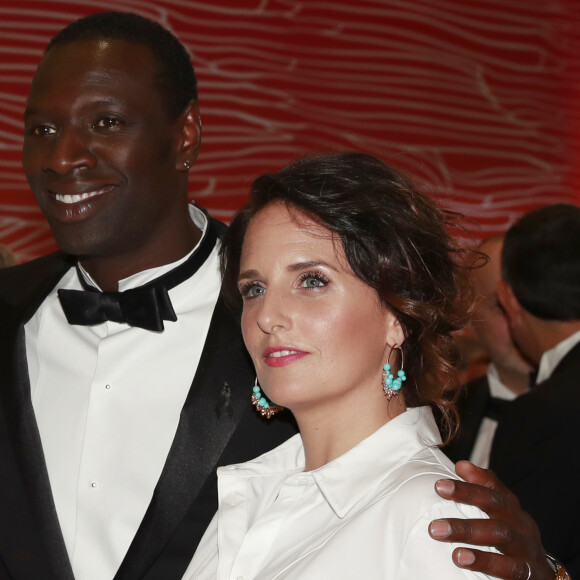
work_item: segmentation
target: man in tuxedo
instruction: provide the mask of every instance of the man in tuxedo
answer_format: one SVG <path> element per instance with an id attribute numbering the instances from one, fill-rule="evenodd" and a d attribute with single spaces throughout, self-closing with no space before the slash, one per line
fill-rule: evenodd
<path id="1" fill-rule="evenodd" d="M 458 402 L 458 408 L 460 415 L 460 430 L 448 446 L 442 449 L 454 462 L 466 459 L 481 467 L 487 468 L 494 434 L 499 416 L 506 403 L 529 390 L 530 374 L 532 367 L 529 362 L 525 360 L 511 337 L 506 316 L 498 301 L 497 288 L 501 278 L 501 251 L 503 246 L 504 234 L 487 237 L 480 245 L 479 250 L 488 255 L 489 260 L 485 265 L 472 271 L 472 280 L 476 296 L 476 301 L 470 326 L 475 337 L 489 355 L 490 361 L 486 374 L 476 378 L 467 383 Z"/>
<path id="2" fill-rule="evenodd" d="M 188 205 L 187 174 L 197 157 L 201 134 L 195 77 L 188 54 L 174 36 L 155 23 L 131 14 L 101 13 L 71 23 L 51 41 L 33 79 L 25 113 L 24 172 L 62 252 L 0 272 L 0 580 L 180 579 L 216 507 L 216 466 L 243 461 L 273 447 L 295 432 L 292 423 L 279 417 L 267 424 L 255 413 L 250 403 L 254 374 L 242 343 L 237 320 L 227 311 L 221 297 L 217 247 L 223 227 L 195 205 Z M 443 540 L 498 546 L 507 556 L 469 551 L 463 565 L 507 578 L 526 578 L 529 563 L 540 580 L 551 578 L 534 528 L 491 474 L 463 472 L 480 485 L 459 482 L 441 487 L 441 495 L 477 505 L 496 518 L 493 522 L 441 521 L 432 534 Z M 523 524 L 528 532 L 524 542 L 518 534 Z"/>
<path id="3" fill-rule="evenodd" d="M 222 304 L 216 239 L 224 228 L 195 206 L 187 206 L 187 176 L 199 150 L 201 130 L 193 68 L 183 46 L 160 26 L 132 17 L 94 17 L 70 26 L 52 41 L 35 75 L 26 107 L 23 164 L 27 178 L 62 252 L 2 273 L 2 408 L 0 506 L 0 556 L 5 568 L 3 578 L 179 578 L 215 508 L 215 464 L 250 458 L 289 437 L 295 429 L 285 420 L 267 424 L 255 417 L 247 403 L 255 379 L 239 335 L 238 325 Z M 93 302 L 79 302 L 84 295 Z"/>
<path id="4" fill-rule="evenodd" d="M 520 348 L 538 367 L 537 384 L 532 390 L 511 403 L 502 414 L 496 433 L 491 454 L 490 465 L 498 475 L 517 495 L 522 505 L 538 522 L 546 548 L 562 561 L 573 578 L 580 577 L 580 536 L 575 517 L 580 511 L 580 465 L 577 458 L 580 441 L 577 424 L 580 410 L 580 208 L 565 203 L 541 207 L 523 216 L 507 233 L 502 254 L 502 281 L 499 287 L 499 298 L 508 315 L 513 336 Z"/>

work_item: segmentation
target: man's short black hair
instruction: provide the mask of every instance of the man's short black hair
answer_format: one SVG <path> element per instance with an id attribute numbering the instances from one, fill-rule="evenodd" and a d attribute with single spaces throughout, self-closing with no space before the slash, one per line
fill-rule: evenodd
<path id="1" fill-rule="evenodd" d="M 531 211 L 518 220 L 508 231 L 505 238 L 502 254 L 502 274 L 504 279 L 512 289 L 518 301 L 529 312 L 540 319 L 568 321 L 580 319 L 580 208 L 569 204 L 553 204 Z"/>
<path id="2" fill-rule="evenodd" d="M 99 39 L 119 39 L 146 45 L 152 52 L 158 63 L 156 79 L 157 87 L 166 102 L 168 113 L 171 119 L 177 119 L 191 100 L 197 100 L 196 78 L 189 54 L 185 48 L 173 34 L 156 22 L 133 13 L 125 12 L 100 12 L 80 19 L 70 24 L 60 31 L 47 45 L 46 53 L 56 46 L 77 41 Z"/>

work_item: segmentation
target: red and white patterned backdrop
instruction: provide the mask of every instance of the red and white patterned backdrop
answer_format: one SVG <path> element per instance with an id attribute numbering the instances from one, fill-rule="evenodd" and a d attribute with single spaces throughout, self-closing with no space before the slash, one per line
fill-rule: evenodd
<path id="1" fill-rule="evenodd" d="M 523 211 L 549 202 L 580 202 L 579 155 L 580 9 L 578 0 L 197 0 L 84 0 L 0 0 L 0 242 L 12 248 L 20 262 L 48 252 L 54 248 L 47 226 L 36 207 L 21 170 L 22 116 L 29 83 L 47 42 L 65 24 L 91 12 L 114 9 L 134 11 L 157 20 L 173 31 L 190 50 L 197 71 L 204 128 L 202 151 L 191 176 L 190 195 L 226 222 L 244 201 L 249 183 L 260 172 L 276 170 L 292 159 L 312 151 L 355 149 L 370 152 L 405 170 L 448 207 L 459 210 L 482 225 L 476 236 L 505 229 Z"/>

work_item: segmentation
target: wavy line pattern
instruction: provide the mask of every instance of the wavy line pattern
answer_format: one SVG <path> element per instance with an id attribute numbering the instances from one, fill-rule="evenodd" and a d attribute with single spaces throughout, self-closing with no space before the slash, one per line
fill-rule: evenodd
<path id="1" fill-rule="evenodd" d="M 191 195 L 226 222 L 246 199 L 247 186 L 258 173 L 276 170 L 292 159 L 312 151 L 355 149 L 368 151 L 405 170 L 443 203 L 480 223 L 476 236 L 503 230 L 524 211 L 539 205 L 560 201 L 579 203 L 578 134 L 580 83 L 580 11 L 575 0 L 411 0 L 306 1 L 292 0 L 114 0 L 86 0 L 82 3 L 63 0 L 3 0 L 0 23 L 0 242 L 10 246 L 22 262 L 54 249 L 50 233 L 34 203 L 20 167 L 22 113 L 30 80 L 47 41 L 69 21 L 98 10 L 125 9 L 156 19 L 172 30 L 190 49 L 198 76 L 204 130 L 203 147 L 190 182 Z"/>

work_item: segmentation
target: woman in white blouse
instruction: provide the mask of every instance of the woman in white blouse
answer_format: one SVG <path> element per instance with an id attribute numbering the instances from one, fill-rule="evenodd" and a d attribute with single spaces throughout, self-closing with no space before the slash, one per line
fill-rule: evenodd
<path id="1" fill-rule="evenodd" d="M 247 580 L 391 579 L 395 580 L 488 578 L 453 565 L 451 554 L 456 545 L 436 543 L 428 536 L 428 522 L 443 517 L 487 517 L 477 509 L 442 500 L 434 491 L 435 480 L 456 477 L 452 465 L 438 449 L 441 439 L 432 412 L 449 428 L 453 423 L 454 368 L 452 332 L 462 325 L 466 308 L 462 284 L 465 253 L 457 251 L 445 228 L 453 219 L 382 162 L 361 152 L 317 156 L 296 162 L 276 174 L 263 176 L 253 184 L 250 203 L 236 216 L 224 243 L 225 291 L 242 302 L 242 334 L 257 371 L 257 383 L 251 396 L 258 412 L 269 418 L 283 406 L 293 412 L 301 434 L 253 461 L 218 469 L 219 508 L 184 578 Z"/>

